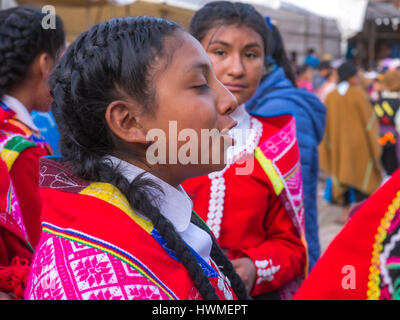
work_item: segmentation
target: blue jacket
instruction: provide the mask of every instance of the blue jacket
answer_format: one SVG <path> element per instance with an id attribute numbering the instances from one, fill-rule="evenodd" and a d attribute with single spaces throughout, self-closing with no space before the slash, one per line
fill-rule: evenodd
<path id="1" fill-rule="evenodd" d="M 261 83 L 257 91 L 250 101 L 246 105 L 246 109 L 251 115 L 262 116 L 271 116 L 283 114 L 290 114 L 295 117 L 300 155 L 304 196 L 306 239 L 308 243 L 308 247 L 310 270 L 320 255 L 320 250 L 318 230 L 317 199 L 318 159 L 318 147 L 323 137 L 325 126 L 326 109 L 317 96 L 303 89 L 295 88 L 287 78 L 282 68 L 278 67 L 265 79 Z"/>
<path id="2" fill-rule="evenodd" d="M 57 125 L 55 121 L 51 111 L 43 113 L 42 112 L 32 111 L 31 115 L 34 123 L 41 132 L 41 134 L 46 141 L 52 148 L 55 156 L 60 156 L 60 152 L 58 144 L 60 139 L 60 136 Z"/>

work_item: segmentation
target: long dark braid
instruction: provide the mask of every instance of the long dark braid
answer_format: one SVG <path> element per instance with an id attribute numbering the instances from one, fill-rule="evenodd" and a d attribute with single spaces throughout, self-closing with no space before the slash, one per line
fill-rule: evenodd
<path id="1" fill-rule="evenodd" d="M 221 268 L 223 272 L 229 279 L 233 288 L 235 288 L 235 292 L 239 300 L 250 300 L 252 299 L 248 294 L 245 286 L 242 280 L 235 270 L 231 262 L 222 251 L 215 237 L 210 230 L 202 220 L 196 215 L 192 215 L 192 223 L 193 223 L 208 233 L 211 237 L 213 242 L 212 246 L 211 255 L 215 262 Z"/>
<path id="2" fill-rule="evenodd" d="M 163 50 L 165 38 L 172 35 L 177 30 L 181 30 L 178 25 L 168 20 L 151 17 L 131 17 L 115 19 L 96 25 L 79 36 L 70 46 L 57 66 L 50 79 L 51 92 L 54 99 L 52 110 L 60 131 L 60 150 L 66 161 L 70 161 L 74 172 L 82 178 L 90 181 L 107 182 L 117 187 L 126 197 L 133 208 L 147 217 L 165 240 L 169 248 L 174 251 L 177 257 L 185 267 L 199 292 L 204 299 L 218 299 L 215 289 L 211 284 L 193 254 L 169 221 L 162 215 L 155 204 L 160 194 L 158 186 L 139 175 L 130 183 L 111 163 L 104 161 L 104 157 L 113 153 L 114 149 L 113 139 L 105 119 L 105 112 L 109 103 L 121 96 L 121 92 L 140 102 L 146 112 L 153 112 L 154 93 L 150 88 L 151 77 L 150 72 L 153 63 Z"/>
<path id="3" fill-rule="evenodd" d="M 65 34 L 62 20 L 56 15 L 56 21 L 55 29 L 44 29 L 41 24 L 42 20 L 46 15 L 39 10 L 25 6 L 17 7 L 0 11 L 0 98 L 5 93 L 6 89 L 24 78 L 30 65 L 38 54 L 45 52 L 49 54 L 55 61 L 60 49 L 65 42 Z"/>

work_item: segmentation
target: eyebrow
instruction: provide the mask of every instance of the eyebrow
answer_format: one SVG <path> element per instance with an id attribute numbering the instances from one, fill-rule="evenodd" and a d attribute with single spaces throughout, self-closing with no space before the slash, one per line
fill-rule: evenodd
<path id="1" fill-rule="evenodd" d="M 200 69 L 204 72 L 207 72 L 210 68 L 209 64 L 205 62 L 195 62 L 191 64 L 185 69 L 185 72 L 189 72 L 194 70 L 195 69 Z"/>
<path id="2" fill-rule="evenodd" d="M 231 47 L 232 46 L 228 43 L 224 41 L 218 40 L 212 40 L 214 41 L 210 42 L 208 46 L 215 44 L 220 44 L 227 47 Z M 252 43 L 250 43 L 244 46 L 244 49 L 247 49 L 253 47 L 257 47 L 261 48 L 261 47 L 258 43 L 254 42 Z"/>

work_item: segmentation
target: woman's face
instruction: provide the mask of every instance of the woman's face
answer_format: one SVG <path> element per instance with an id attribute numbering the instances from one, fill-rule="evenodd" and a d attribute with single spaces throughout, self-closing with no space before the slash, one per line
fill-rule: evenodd
<path id="1" fill-rule="evenodd" d="M 261 80 L 264 68 L 264 43 L 262 38 L 257 32 L 247 26 L 225 25 L 211 28 L 201 42 L 211 60 L 214 72 L 219 80 L 236 96 L 239 105 L 248 101 L 255 92 Z"/>
<path id="2" fill-rule="evenodd" d="M 168 179 L 173 180 L 177 175 L 179 179 L 186 179 L 196 176 L 207 174 L 213 171 L 220 170 L 224 167 L 224 155 L 228 146 L 233 144 L 228 134 L 221 134 L 220 131 L 231 129 L 236 124 L 229 115 L 237 106 L 237 102 L 234 96 L 218 81 L 213 72 L 211 63 L 206 53 L 198 41 L 186 32 L 178 31 L 173 36 L 166 39 L 166 50 L 173 51 L 172 58 L 167 61 L 165 67 L 155 75 L 153 83 L 156 90 L 156 106 L 154 112 L 145 116 L 141 122 L 149 137 L 150 129 L 156 129 L 154 141 L 160 141 L 156 131 L 165 132 L 166 155 L 168 166 Z M 212 138 L 201 137 L 208 131 Z M 151 147 L 146 150 L 148 155 Z"/>

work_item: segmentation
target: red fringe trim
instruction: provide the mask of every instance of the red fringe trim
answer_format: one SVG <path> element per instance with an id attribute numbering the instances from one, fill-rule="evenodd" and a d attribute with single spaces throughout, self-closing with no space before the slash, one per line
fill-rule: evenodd
<path id="1" fill-rule="evenodd" d="M 29 261 L 26 259 L 21 259 L 18 257 L 14 257 L 11 262 L 10 266 L 0 267 L 0 291 L 5 292 L 12 295 L 15 299 L 20 300 L 24 298 L 24 292 L 26 287 L 28 275 L 30 270 Z"/>

